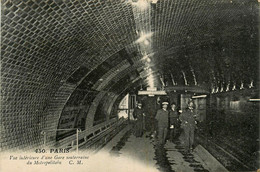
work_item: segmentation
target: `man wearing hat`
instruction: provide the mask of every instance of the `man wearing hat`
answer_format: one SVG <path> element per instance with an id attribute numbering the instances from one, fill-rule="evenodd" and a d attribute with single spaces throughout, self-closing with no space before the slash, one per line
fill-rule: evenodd
<path id="1" fill-rule="evenodd" d="M 174 103 L 171 104 L 171 110 L 170 108 L 169 114 L 170 130 L 170 139 L 173 143 L 174 138 L 176 138 L 177 132 L 179 125 L 179 115 L 176 109 L 176 104 Z"/>
<path id="2" fill-rule="evenodd" d="M 133 115 L 134 119 L 136 120 L 135 129 L 135 136 L 138 137 L 142 137 L 143 133 L 143 128 L 144 128 L 143 124 L 144 116 L 145 116 L 144 111 L 142 108 L 142 103 L 138 103 L 137 106 L 138 107 L 134 110 Z"/>
<path id="3" fill-rule="evenodd" d="M 188 151 L 192 151 L 193 147 L 194 139 L 194 133 L 196 126 L 196 122 L 194 116 L 194 104 L 192 100 L 191 100 L 188 102 L 188 106 L 186 110 L 181 114 L 179 118 L 181 122 L 181 128 L 183 128 L 184 132 L 184 146 L 187 152 Z"/>
<path id="4" fill-rule="evenodd" d="M 158 122 L 157 128 L 158 134 L 158 139 L 160 144 L 164 144 L 166 139 L 168 127 L 168 109 L 167 111 L 168 102 L 163 102 L 162 105 L 162 109 L 160 109 L 158 110 L 156 115 L 155 118 Z"/>

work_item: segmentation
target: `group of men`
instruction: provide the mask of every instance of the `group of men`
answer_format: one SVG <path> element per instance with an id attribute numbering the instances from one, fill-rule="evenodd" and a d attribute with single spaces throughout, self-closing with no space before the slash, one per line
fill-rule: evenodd
<path id="1" fill-rule="evenodd" d="M 184 141 L 184 146 L 186 151 L 192 151 L 193 147 L 194 139 L 194 133 L 196 126 L 197 123 L 195 119 L 195 115 L 193 111 L 194 105 L 193 101 L 191 100 L 190 100 L 187 107 L 183 112 L 181 111 L 178 112 L 176 108 L 176 104 L 172 102 L 170 110 L 168 110 L 168 102 L 162 102 L 162 108 L 158 110 L 156 114 L 155 119 L 157 122 L 156 133 L 159 145 L 160 144 L 164 144 L 166 141 L 168 135 L 168 131 L 170 131 L 169 135 L 169 139 L 172 141 L 176 138 L 179 128 L 181 128 L 183 132 L 184 138 L 183 143 Z M 141 102 L 140 104 L 139 102 L 137 107 L 134 111 L 133 116 L 136 121 L 135 130 L 135 136 L 138 137 L 142 137 L 144 130 L 144 121 L 145 115 Z"/>

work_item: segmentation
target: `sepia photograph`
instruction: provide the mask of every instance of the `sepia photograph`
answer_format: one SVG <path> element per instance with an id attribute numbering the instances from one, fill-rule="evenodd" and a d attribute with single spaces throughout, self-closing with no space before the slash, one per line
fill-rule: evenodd
<path id="1" fill-rule="evenodd" d="M 259 60 L 260 0 L 1 0 L 1 24 L 0 121 L 0 172 L 7 172 L 104 172 L 260 172 L 260 134 L 259 130 L 260 118 L 260 91 Z"/>

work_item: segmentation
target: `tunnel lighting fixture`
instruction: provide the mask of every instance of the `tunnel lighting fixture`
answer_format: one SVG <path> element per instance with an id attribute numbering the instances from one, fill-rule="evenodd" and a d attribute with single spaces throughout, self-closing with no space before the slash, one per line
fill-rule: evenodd
<path id="1" fill-rule="evenodd" d="M 192 98 L 195 98 L 193 99 L 198 98 L 204 98 L 208 96 L 206 95 L 199 95 L 197 96 L 192 96 Z"/>
<path id="2" fill-rule="evenodd" d="M 194 70 L 190 64 L 190 68 L 193 76 L 195 86 L 196 85 L 198 84 L 196 78 L 196 74 L 195 76 Z"/>
<path id="3" fill-rule="evenodd" d="M 143 69 L 147 71 L 149 68 L 150 67 L 146 67 Z"/>
<path id="4" fill-rule="evenodd" d="M 230 83 L 228 83 L 226 89 L 226 91 L 229 91 Z"/>
<path id="5" fill-rule="evenodd" d="M 151 95 L 149 96 L 154 95 L 166 95 L 168 94 L 164 91 L 160 90 L 161 91 L 138 91 L 138 95 Z"/>
<path id="6" fill-rule="evenodd" d="M 149 7 L 149 3 L 148 0 L 132 0 L 132 5 L 136 6 L 137 7 L 141 10 L 145 10 Z"/>
<path id="7" fill-rule="evenodd" d="M 223 92 L 224 90 L 222 86 L 220 89 L 220 92 Z"/>
<path id="8" fill-rule="evenodd" d="M 149 75 L 147 78 L 148 83 L 151 88 L 155 87 L 154 86 L 154 80 L 153 75 Z"/>
<path id="9" fill-rule="evenodd" d="M 143 33 L 142 31 L 141 34 L 139 38 L 139 39 L 136 40 L 136 43 L 143 43 L 141 42 L 145 43 L 147 40 L 149 45 L 148 37 L 149 39 L 153 34 L 153 32 Z"/>
<path id="10" fill-rule="evenodd" d="M 146 60 L 146 62 L 150 63 L 151 61 L 151 60 L 148 55 L 145 55 L 142 59 L 142 60 Z"/>
<path id="11" fill-rule="evenodd" d="M 235 90 L 236 88 L 236 84 L 234 84 L 232 90 Z"/>
<path id="12" fill-rule="evenodd" d="M 254 86 L 253 85 L 253 81 L 252 79 L 250 85 L 249 83 L 249 88 L 253 88 Z"/>
<path id="13" fill-rule="evenodd" d="M 249 99 L 249 101 L 255 101 L 259 102 L 260 100 L 260 99 Z"/>
<path id="14" fill-rule="evenodd" d="M 171 74 L 171 78 L 173 85 L 177 85 L 177 83 L 176 83 L 172 74 L 171 72 L 170 76 Z"/>
<path id="15" fill-rule="evenodd" d="M 147 89 L 145 90 L 150 91 L 157 91 L 157 88 L 155 87 L 147 87 Z"/>
<path id="16" fill-rule="evenodd" d="M 163 86 L 164 88 L 165 86 L 164 80 L 162 76 L 160 76 L 160 80 Z"/>
<path id="17" fill-rule="evenodd" d="M 150 60 L 152 59 L 148 58 L 145 60 L 149 63 L 152 61 Z"/>
<path id="18" fill-rule="evenodd" d="M 144 43 L 145 45 L 149 45 L 149 41 L 146 39 L 145 38 Z"/>
<path id="19" fill-rule="evenodd" d="M 183 72 L 185 71 L 180 71 L 182 72 L 185 84 L 186 85 L 188 85 L 185 73 Z"/>
<path id="20" fill-rule="evenodd" d="M 240 89 L 244 89 L 244 83 L 242 81 L 241 84 Z"/>
<path id="21" fill-rule="evenodd" d="M 148 57 L 148 55 L 144 55 L 142 59 L 147 59 Z"/>

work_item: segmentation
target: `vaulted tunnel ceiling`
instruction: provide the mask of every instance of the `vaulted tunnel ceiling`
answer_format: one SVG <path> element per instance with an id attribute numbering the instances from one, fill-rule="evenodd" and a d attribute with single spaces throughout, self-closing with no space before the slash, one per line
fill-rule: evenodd
<path id="1" fill-rule="evenodd" d="M 146 8 L 139 6 L 138 1 L 71 1 L 67 0 L 43 1 L 39 0 L 31 1 L 17 1 L 3 0 L 2 5 L 2 64 L 3 86 L 10 87 L 9 78 L 14 78 L 14 85 L 29 82 L 31 87 L 27 87 L 28 93 L 43 94 L 48 94 L 46 90 L 31 91 L 39 85 L 44 89 L 56 91 L 63 82 L 77 84 L 80 89 L 96 89 L 104 80 L 108 83 L 99 88 L 109 88 L 113 89 L 113 85 L 123 77 L 128 76 L 121 85 L 131 82 L 137 77 L 141 77 L 145 80 L 149 73 L 144 70 L 151 68 L 156 77 L 162 74 L 169 84 L 173 78 L 177 84 L 203 85 L 209 88 L 245 83 L 245 85 L 257 80 L 258 74 L 258 3 L 254 1 L 242 1 L 218 0 L 196 1 L 192 0 L 182 1 L 160 0 L 156 3 L 148 3 Z M 142 59 L 149 55 L 150 63 Z M 15 92 L 11 94 L 26 94 L 21 92 Z"/>
<path id="2" fill-rule="evenodd" d="M 144 86 L 150 86 L 147 77 L 153 75 L 155 86 L 160 84 L 159 76 L 169 85 L 173 85 L 173 79 L 176 85 L 201 85 L 209 90 L 218 87 L 230 87 L 235 84 L 239 87 L 241 83 L 247 85 L 258 80 L 258 2 L 251 0 L 161 0 L 155 1 L 129 0 L 122 1 L 94 0 L 48 0 L 44 1 L 40 0 L 2 0 L 2 68 L 3 84 L 8 83 L 8 78 L 18 79 L 23 78 L 25 82 L 31 82 L 30 92 L 36 95 L 49 94 L 48 89 L 54 92 L 65 82 L 78 85 L 78 89 L 106 90 L 120 92 L 125 88 L 121 87 L 142 77 Z M 44 89 L 31 91 L 39 85 Z"/>
<path id="3" fill-rule="evenodd" d="M 116 115 L 113 111 L 125 94 L 139 88 L 153 85 L 160 87 L 163 81 L 169 86 L 173 85 L 180 88 L 192 87 L 196 86 L 210 91 L 215 90 L 240 88 L 243 84 L 245 88 L 258 87 L 259 81 L 258 67 L 259 63 L 259 27 L 259 3 L 255 0 L 1 0 L 1 7 L 1 139 L 1 149 L 5 150 L 14 148 L 23 149 L 34 146 L 39 147 L 43 142 L 43 136 L 40 132 L 46 129 L 81 128 L 88 135 L 100 121 L 112 122 Z M 62 139 L 71 133 L 62 133 L 49 132 L 51 142 L 57 138 Z M 72 124 L 67 122 L 78 118 L 79 120 Z M 86 121 L 78 123 L 82 117 Z"/>

